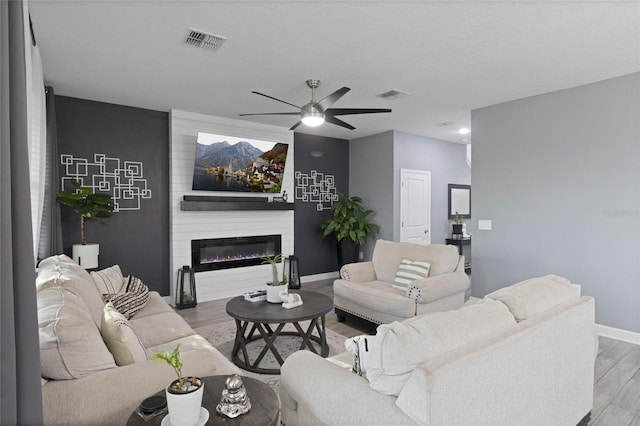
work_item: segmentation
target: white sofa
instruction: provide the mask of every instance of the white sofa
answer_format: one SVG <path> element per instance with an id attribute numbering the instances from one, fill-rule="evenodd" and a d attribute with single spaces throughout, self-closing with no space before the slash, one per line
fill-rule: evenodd
<path id="1" fill-rule="evenodd" d="M 36 283 L 37 287 L 44 420 L 46 425 L 124 425 L 130 415 L 143 399 L 163 389 L 175 378 L 173 369 L 161 362 L 148 359 L 149 355 L 159 350 L 171 351 L 179 344 L 185 373 L 201 376 L 238 373 L 238 369 L 202 337 L 196 334 L 180 315 L 176 314 L 157 292 L 151 292 L 147 304 L 128 321 L 118 320 L 115 325 L 124 333 L 115 337 L 119 346 L 118 355 L 114 357 L 100 335 L 106 331 L 102 321 L 105 311 L 101 295 L 89 273 L 77 265 L 68 256 L 60 255 L 43 260 L 39 266 Z"/>
<path id="2" fill-rule="evenodd" d="M 367 337 L 369 351 L 360 350 L 360 361 L 366 372 L 363 376 L 351 372 L 352 354 L 348 352 L 325 360 L 305 350 L 292 354 L 282 366 L 280 387 L 281 413 L 283 425 L 362 425 L 379 424 L 408 425 L 566 425 L 587 424 L 593 402 L 594 366 L 597 348 L 594 320 L 594 298 L 580 297 L 568 281 L 556 276 L 546 276 L 525 281 L 490 294 L 478 302 L 469 302 L 461 309 L 424 315 L 401 322 L 378 326 L 377 335 Z"/>
<path id="3" fill-rule="evenodd" d="M 377 325 L 397 321 L 432 312 L 456 309 L 463 305 L 466 291 L 469 287 L 469 280 L 464 271 L 464 256 L 460 256 L 455 246 L 438 244 L 422 245 L 381 240 L 377 240 L 371 261 L 344 265 L 340 272 L 341 278 L 334 281 L 334 306 L 340 322 L 348 316 L 355 316 Z M 418 304 L 406 296 L 405 291 L 393 287 L 393 282 L 402 259 L 408 259 L 414 261 L 428 261 L 431 265 L 428 276 L 412 283 L 422 289 L 423 295 Z"/>

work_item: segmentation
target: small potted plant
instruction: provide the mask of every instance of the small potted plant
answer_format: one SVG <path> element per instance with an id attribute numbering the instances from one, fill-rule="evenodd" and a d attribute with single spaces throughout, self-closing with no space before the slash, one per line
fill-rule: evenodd
<path id="1" fill-rule="evenodd" d="M 174 425 L 193 425 L 198 424 L 201 414 L 201 409 L 204 387 L 204 382 L 199 378 L 194 376 L 184 377 L 182 373 L 182 369 L 183 365 L 180 359 L 179 343 L 172 352 L 157 352 L 151 355 L 151 359 L 165 362 L 174 369 L 177 379 L 170 383 L 166 390 L 167 405 L 169 413 L 169 424 Z"/>
<path id="2" fill-rule="evenodd" d="M 339 266 L 342 267 L 344 264 L 357 262 L 359 249 L 366 241 L 367 237 L 372 237 L 379 233 L 380 229 L 378 225 L 369 221 L 369 216 L 375 212 L 364 207 L 362 203 L 362 198 L 355 196 L 350 198 L 338 191 L 339 200 L 332 205 L 331 209 L 333 213 L 333 217 L 329 219 L 320 226 L 323 232 L 323 238 L 333 234 L 337 242 L 337 250 Z"/>
<path id="3" fill-rule="evenodd" d="M 87 244 L 85 228 L 86 221 L 93 220 L 97 220 L 104 224 L 103 218 L 111 217 L 114 209 L 114 204 L 110 195 L 105 193 L 94 193 L 92 189 L 87 187 L 82 187 L 79 182 L 74 179 L 70 181 L 76 190 L 70 191 L 62 191 L 58 192 L 56 198 L 59 203 L 73 208 L 74 212 L 80 215 L 81 223 L 81 240 L 80 244 L 74 244 L 72 256 L 75 261 L 86 269 L 98 268 L 99 244 Z"/>
<path id="4" fill-rule="evenodd" d="M 277 263 L 282 262 L 282 254 L 277 254 L 271 257 L 267 256 L 262 258 L 264 264 L 270 264 L 272 268 L 272 280 L 267 282 L 267 301 L 271 303 L 282 303 L 280 292 L 287 292 L 287 278 L 283 266 L 282 279 L 278 279 Z"/>

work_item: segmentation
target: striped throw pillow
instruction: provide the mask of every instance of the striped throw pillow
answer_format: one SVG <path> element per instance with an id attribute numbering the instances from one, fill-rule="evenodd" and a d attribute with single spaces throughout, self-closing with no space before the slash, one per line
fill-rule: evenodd
<path id="1" fill-rule="evenodd" d="M 104 294 L 103 298 L 105 302 L 111 302 L 114 308 L 118 310 L 127 320 L 132 318 L 137 312 L 145 306 L 149 299 L 149 292 L 148 288 L 139 278 L 132 276 L 128 276 L 123 281 L 124 284 L 122 288 L 123 292 L 114 294 Z"/>
<path id="2" fill-rule="evenodd" d="M 406 259 L 402 259 L 397 272 L 393 283 L 393 287 L 400 290 L 406 291 L 408 287 L 413 281 L 428 277 L 431 264 L 427 261 L 413 261 Z"/>

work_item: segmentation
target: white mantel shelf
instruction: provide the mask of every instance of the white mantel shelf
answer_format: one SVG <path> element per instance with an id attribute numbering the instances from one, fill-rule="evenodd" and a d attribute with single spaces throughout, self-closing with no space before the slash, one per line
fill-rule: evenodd
<path id="1" fill-rule="evenodd" d="M 236 202 L 232 201 L 180 201 L 180 211 L 217 211 L 260 210 L 295 210 L 295 204 L 286 202 L 264 202 L 260 201 L 256 202 L 248 201 L 240 201 Z"/>

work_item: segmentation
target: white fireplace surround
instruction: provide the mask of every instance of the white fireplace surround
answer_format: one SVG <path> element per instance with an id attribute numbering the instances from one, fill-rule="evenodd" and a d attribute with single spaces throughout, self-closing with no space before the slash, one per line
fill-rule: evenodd
<path id="1" fill-rule="evenodd" d="M 294 211 L 181 211 L 180 204 L 184 195 L 266 196 L 262 194 L 191 191 L 197 132 L 205 132 L 285 143 L 289 145 L 282 189 L 294 195 L 294 156 L 293 133 L 283 128 L 176 110 L 172 110 L 170 120 L 170 248 L 171 300 L 174 301 L 177 272 L 183 265 L 191 265 L 191 240 L 196 239 L 278 234 L 282 235 L 282 253 L 286 256 L 294 253 Z M 195 273 L 198 302 L 237 296 L 244 292 L 263 288 L 270 275 L 270 265 L 259 265 L 247 267 Z"/>

